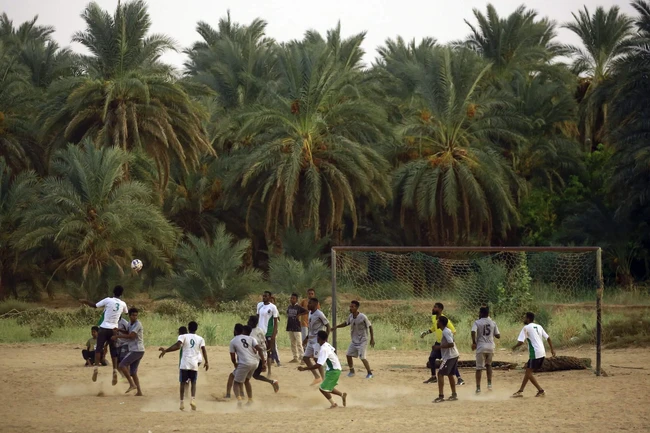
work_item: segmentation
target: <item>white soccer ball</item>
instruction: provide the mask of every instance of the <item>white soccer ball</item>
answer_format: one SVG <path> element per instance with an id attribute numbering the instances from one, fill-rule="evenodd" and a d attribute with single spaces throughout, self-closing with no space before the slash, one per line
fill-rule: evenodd
<path id="1" fill-rule="evenodd" d="M 131 263 L 131 267 L 134 271 L 138 272 L 139 271 L 143 268 L 143 263 L 142 261 L 138 259 L 134 259 Z"/>

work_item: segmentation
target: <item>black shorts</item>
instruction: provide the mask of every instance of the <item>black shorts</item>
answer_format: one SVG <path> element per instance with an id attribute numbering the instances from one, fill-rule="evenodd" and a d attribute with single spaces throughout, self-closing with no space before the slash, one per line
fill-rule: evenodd
<path id="1" fill-rule="evenodd" d="M 100 327 L 98 333 L 95 352 L 103 353 L 104 347 L 106 343 L 108 343 L 111 357 L 116 359 L 118 356 L 118 352 L 115 343 L 112 339 L 113 335 L 113 330 Z"/>
<path id="2" fill-rule="evenodd" d="M 255 378 L 260 377 L 263 370 L 264 365 L 260 359 L 257 369 L 254 371 L 253 376 Z"/>
<path id="3" fill-rule="evenodd" d="M 432 349 L 429 359 L 431 363 L 432 359 L 435 363 L 435 360 L 443 358 L 442 357 L 441 350 L 440 348 L 436 349 Z M 439 347 L 440 343 L 438 342 L 436 342 L 434 346 L 436 345 Z"/>
<path id="4" fill-rule="evenodd" d="M 537 370 L 541 368 L 544 362 L 545 358 L 546 357 L 540 357 L 542 358 L 533 359 L 529 359 L 526 364 L 526 368 L 531 368 L 529 369 Z"/>
<path id="5" fill-rule="evenodd" d="M 122 360 L 126 357 L 129 352 L 128 347 L 128 343 L 117 348 L 118 354 L 118 362 L 122 362 Z"/>
<path id="6" fill-rule="evenodd" d="M 196 382 L 198 376 L 198 372 L 194 370 L 180 370 L 180 378 L 182 383 Z"/>
<path id="7" fill-rule="evenodd" d="M 444 376 L 450 376 L 454 374 L 457 368 L 457 365 L 459 357 L 455 357 L 447 360 L 443 360 L 440 365 L 439 371 L 439 375 Z"/>

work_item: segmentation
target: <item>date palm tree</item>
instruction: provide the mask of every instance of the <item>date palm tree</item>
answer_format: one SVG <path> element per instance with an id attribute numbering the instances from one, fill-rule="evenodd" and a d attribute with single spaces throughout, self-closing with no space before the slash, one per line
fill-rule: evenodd
<path id="1" fill-rule="evenodd" d="M 358 220 L 356 200 L 360 196 L 366 196 L 379 206 L 385 205 L 390 197 L 386 162 L 373 147 L 380 142 L 387 131 L 385 114 L 361 95 L 357 87 L 360 68 L 359 46 L 361 39 L 358 35 L 346 40 L 340 39 L 340 29 L 329 32 L 327 40 L 309 32 L 303 41 L 295 41 L 282 47 L 278 56 L 279 79 L 276 85 L 277 90 L 264 97 L 264 102 L 242 114 L 240 136 L 254 137 L 253 149 L 233 161 L 232 175 L 226 181 L 225 190 L 237 196 L 244 194 L 250 208 L 258 204 L 264 205 L 266 211 L 265 230 L 267 239 L 279 244 L 278 229 L 282 227 L 313 228 L 318 237 L 342 229 L 344 214 L 349 214 L 353 234 Z"/>
<path id="2" fill-rule="evenodd" d="M 490 242 L 493 232 L 505 236 L 507 231 L 518 219 L 513 193 L 520 187 L 508 163 L 500 155 L 499 144 L 504 141 L 521 142 L 524 138 L 517 133 L 525 124 L 525 120 L 513 112 L 501 95 L 495 95 L 481 87 L 491 66 L 470 50 L 433 47 L 421 64 L 409 65 L 420 103 L 401 130 L 403 141 L 402 151 L 407 159 L 395 172 L 393 178 L 394 207 L 400 211 L 402 227 L 421 227 L 426 241 L 436 244 Z"/>
<path id="3" fill-rule="evenodd" d="M 597 145 L 602 139 L 602 126 L 607 120 L 607 102 L 608 96 L 601 92 L 597 92 L 599 86 L 609 79 L 613 71 L 613 65 L 628 51 L 633 22 L 631 18 L 623 14 L 617 6 L 612 6 L 608 11 L 599 6 L 592 14 L 587 7 L 573 15 L 575 21 L 567 23 L 563 26 L 577 35 L 581 40 L 583 47 L 571 46 L 567 47 L 569 52 L 574 58 L 572 67 L 574 72 L 585 78 L 585 84 L 581 94 L 580 128 L 583 141 L 590 140 L 592 147 Z"/>
<path id="4" fill-rule="evenodd" d="M 104 146 L 114 146 L 127 150 L 143 148 L 156 162 L 161 180 L 160 190 L 167 184 L 171 160 L 175 160 L 185 169 L 198 164 L 201 154 L 214 153 L 207 140 L 202 122 L 208 117 L 205 110 L 191 98 L 184 86 L 175 79 L 169 66 L 162 64 L 159 59 L 165 51 L 175 49 L 172 39 L 164 35 L 149 33 L 151 22 L 144 1 L 136 0 L 118 6 L 113 16 L 95 3 L 90 3 L 82 14 L 87 29 L 74 35 L 72 39 L 87 48 L 91 54 L 82 58 L 85 75 L 57 82 L 51 88 L 50 100 L 42 115 L 44 133 L 57 135 L 60 143 L 68 141 L 76 143 L 87 137 Z"/>
<path id="5" fill-rule="evenodd" d="M 151 267 L 166 271 L 170 269 L 169 260 L 180 233 L 163 216 L 160 209 L 152 203 L 152 191 L 148 186 L 136 181 L 124 181 L 124 171 L 130 158 L 129 154 L 117 147 L 97 147 L 87 139 L 82 146 L 71 145 L 57 153 L 53 165 L 54 175 L 43 180 L 41 195 L 36 204 L 25 212 L 25 218 L 15 245 L 22 250 L 37 248 L 50 242 L 59 250 L 61 258 L 56 272 L 61 271 L 82 276 L 83 281 L 95 282 L 105 276 L 110 268 L 116 268 L 122 271 L 129 268 L 130 261 L 137 256 Z"/>

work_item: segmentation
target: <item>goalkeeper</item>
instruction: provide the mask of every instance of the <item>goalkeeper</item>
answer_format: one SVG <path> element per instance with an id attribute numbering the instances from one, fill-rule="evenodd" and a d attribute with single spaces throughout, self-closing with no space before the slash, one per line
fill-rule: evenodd
<path id="1" fill-rule="evenodd" d="M 442 339 L 442 330 L 437 327 L 438 317 L 444 317 L 444 305 L 438 302 L 434 304 L 432 311 L 432 327 L 428 330 L 421 333 L 420 338 L 423 338 L 427 335 L 434 333 L 436 334 L 436 341 L 432 348 L 429 358 L 428 365 L 431 371 L 431 377 L 422 383 L 428 384 L 431 383 L 437 383 L 436 370 L 436 360 L 441 359 L 442 357 L 440 347 L 440 343 Z M 461 377 L 458 369 L 456 366 L 454 373 L 457 378 L 457 385 L 461 386 L 465 384 L 464 380 Z M 448 321 L 447 328 L 449 328 L 454 335 L 456 331 L 450 319 Z"/>

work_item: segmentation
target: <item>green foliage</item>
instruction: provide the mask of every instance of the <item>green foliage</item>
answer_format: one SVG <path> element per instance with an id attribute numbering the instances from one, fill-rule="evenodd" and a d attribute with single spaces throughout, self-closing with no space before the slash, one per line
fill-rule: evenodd
<path id="1" fill-rule="evenodd" d="M 234 237 L 226 231 L 225 225 L 221 224 L 216 229 L 210 241 L 189 234 L 186 241 L 182 242 L 176 253 L 176 268 L 174 273 L 166 280 L 165 285 L 178 297 L 194 305 L 213 305 L 219 302 L 242 299 L 248 294 L 259 287 L 262 277 L 261 271 L 243 267 L 243 258 L 250 246 L 250 240 L 235 241 Z"/>
<path id="2" fill-rule="evenodd" d="M 416 312 L 412 305 L 408 304 L 397 304 L 388 307 L 379 320 L 389 323 L 397 332 L 408 331 L 413 331 L 421 328 L 431 321 L 431 316 L 425 313 Z"/>
<path id="3" fill-rule="evenodd" d="M 15 300 L 7 300 L 0 303 L 0 316 L 4 316 L 8 313 L 14 312 L 21 313 L 28 310 L 35 308 L 34 305 L 23 301 Z"/>
<path id="4" fill-rule="evenodd" d="M 326 236 L 319 239 L 316 238 L 317 235 L 313 229 L 307 229 L 300 232 L 291 226 L 283 233 L 282 242 L 282 246 L 284 255 L 302 262 L 305 267 L 314 261 L 321 258 L 323 249 L 330 242 L 330 236 Z"/>
<path id="5" fill-rule="evenodd" d="M 269 281 L 274 290 L 278 292 L 287 293 L 296 292 L 300 294 L 305 293 L 309 288 L 313 288 L 317 290 L 327 286 L 330 275 L 330 270 L 326 263 L 319 259 L 315 259 L 305 265 L 305 263 L 286 256 L 277 256 L 270 259 L 269 266 Z"/>
<path id="6" fill-rule="evenodd" d="M 162 316 L 168 316 L 185 325 L 196 318 L 198 311 L 196 307 L 180 300 L 162 300 L 155 303 L 154 312 Z"/>
<path id="7" fill-rule="evenodd" d="M 246 300 L 242 301 L 232 301 L 222 302 L 216 305 L 216 312 L 230 314 L 236 317 L 243 323 L 248 321 L 249 317 L 256 314 L 255 304 Z"/>

